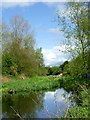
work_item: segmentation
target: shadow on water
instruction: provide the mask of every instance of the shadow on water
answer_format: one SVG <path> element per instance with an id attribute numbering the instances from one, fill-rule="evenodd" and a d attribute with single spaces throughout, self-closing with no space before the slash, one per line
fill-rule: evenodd
<path id="1" fill-rule="evenodd" d="M 17 94 L 12 96 L 10 95 L 2 96 L 2 118 L 15 118 L 19 117 L 15 114 L 15 111 L 24 118 L 48 118 L 52 117 L 50 118 L 61 117 L 63 115 L 65 115 L 64 110 L 66 110 L 66 108 L 71 106 L 72 105 L 70 100 L 69 99 L 71 93 L 67 93 L 64 89 L 58 89 L 54 91 L 42 92 L 33 92 L 26 96 L 24 95 L 17 95 Z M 10 108 L 13 107 L 13 109 Z"/>

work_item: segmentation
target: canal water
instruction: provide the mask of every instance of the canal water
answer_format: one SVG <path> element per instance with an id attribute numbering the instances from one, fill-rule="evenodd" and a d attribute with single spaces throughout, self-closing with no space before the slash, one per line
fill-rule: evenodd
<path id="1" fill-rule="evenodd" d="M 70 98 L 71 97 L 71 93 L 67 93 L 63 88 L 59 89 L 58 89 L 54 91 L 42 92 L 33 92 L 28 95 L 18 95 L 18 94 L 11 96 L 12 95 L 7 95 L 2 97 L 2 118 L 18 118 L 18 115 L 15 114 L 18 113 L 19 115 L 19 117 L 26 118 L 59 118 L 63 116 L 64 114 L 65 116 L 65 110 L 67 109 L 74 104 L 76 103 L 74 102 L 72 102 Z"/>

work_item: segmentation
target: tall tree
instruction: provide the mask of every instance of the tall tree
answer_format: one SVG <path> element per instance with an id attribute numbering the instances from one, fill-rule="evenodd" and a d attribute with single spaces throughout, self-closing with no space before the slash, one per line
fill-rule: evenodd
<path id="1" fill-rule="evenodd" d="M 6 25 L 4 22 L 2 25 L 2 36 L 3 42 L 2 40 L 3 50 L 3 54 L 2 58 L 3 62 L 2 63 L 3 69 L 3 73 L 11 74 L 16 75 L 17 73 L 20 74 L 24 73 L 25 75 L 32 76 L 41 75 L 45 75 L 45 71 L 43 62 L 43 56 L 40 49 L 35 50 L 34 46 L 35 44 L 34 33 L 35 32 L 30 30 L 30 26 L 28 22 L 29 21 L 24 20 L 24 18 L 18 15 L 15 15 L 17 16 L 11 18 L 10 23 L 10 25 Z M 37 68 L 39 69 L 36 69 Z"/>
<path id="2" fill-rule="evenodd" d="M 72 45 L 74 45 L 76 50 L 78 51 L 76 52 L 82 53 L 80 52 L 85 52 L 86 47 L 87 49 L 88 41 L 88 3 L 78 2 L 70 2 L 66 3 L 66 10 L 65 10 L 63 15 L 58 11 L 57 10 L 58 22 L 61 27 L 60 29 L 63 31 L 64 31 L 65 37 L 67 38 L 66 41 L 67 39 L 66 43 Z"/>
<path id="3" fill-rule="evenodd" d="M 28 22 L 29 21 L 24 20 L 24 18 L 18 15 L 15 15 L 17 16 L 11 18 L 10 23 L 10 25 L 6 26 L 4 22 L 3 24 L 2 31 L 2 35 L 3 43 L 2 41 L 3 47 L 3 62 L 4 60 L 3 64 L 3 68 L 5 65 L 4 63 L 7 62 L 6 58 L 4 57 L 7 57 L 8 59 L 10 58 L 14 58 L 12 60 L 15 60 L 13 61 L 17 64 L 17 72 L 19 73 L 23 73 L 30 76 L 33 76 L 36 70 L 36 68 L 35 70 L 37 64 L 36 59 L 37 59 L 35 55 L 34 45 L 35 43 L 34 34 L 33 34 L 34 32 L 30 30 L 30 26 Z M 9 64 L 8 69 L 13 68 L 14 68 L 13 65 L 16 65 L 11 63 L 14 63 L 10 60 L 8 60 L 10 62 L 10 66 Z M 7 52 L 8 53 L 10 57 L 7 56 Z M 43 62 L 41 61 L 40 61 L 41 63 Z M 15 69 L 14 72 L 16 69 L 16 67 Z"/>
<path id="4" fill-rule="evenodd" d="M 89 35 L 88 28 L 88 3 L 86 2 L 69 2 L 67 3 L 66 4 L 66 8 L 63 14 L 60 13 L 60 11 L 57 11 L 57 17 L 58 23 L 60 27 L 60 29 L 64 32 L 66 39 L 65 43 L 67 48 L 66 47 L 67 51 L 68 52 L 72 53 L 72 55 L 74 58 L 78 56 L 80 57 L 82 66 L 82 69 L 86 69 L 88 68 L 87 63 L 87 55 L 89 44 L 88 33 Z"/>

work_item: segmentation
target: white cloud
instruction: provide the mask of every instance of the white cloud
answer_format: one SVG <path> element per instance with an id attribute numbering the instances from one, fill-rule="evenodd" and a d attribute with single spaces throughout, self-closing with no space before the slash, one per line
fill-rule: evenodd
<path id="1" fill-rule="evenodd" d="M 62 12 L 64 12 L 66 8 L 66 5 L 63 3 L 59 4 L 57 4 L 56 11 L 60 12 L 58 14 L 60 13 L 60 16 L 65 14 Z"/>
<path id="2" fill-rule="evenodd" d="M 51 32 L 49 33 L 59 34 L 59 36 L 62 32 L 63 35 L 63 32 L 59 30 L 61 29 L 58 28 L 49 28 L 44 31 L 46 32 Z"/>
<path id="3" fill-rule="evenodd" d="M 61 2 L 66 1 L 67 3 L 67 0 L 22 0 L 24 1 L 20 0 L 2 0 L 2 2 Z"/>
<path id="4" fill-rule="evenodd" d="M 68 94 L 63 90 L 65 89 L 58 89 L 55 91 L 51 91 L 53 92 L 48 91 L 50 92 L 45 92 L 45 97 L 44 98 L 45 100 L 49 99 L 53 99 L 57 102 L 61 102 L 60 101 L 64 102 L 70 97 L 70 93 Z M 62 95 L 67 94 L 67 98 L 66 98 Z"/>
<path id="5" fill-rule="evenodd" d="M 46 92 L 45 95 L 44 99 L 53 99 L 54 97 L 55 92 Z"/>
<path id="6" fill-rule="evenodd" d="M 13 7 L 18 6 L 22 7 L 27 6 L 31 6 L 35 4 L 35 2 L 29 2 L 29 0 L 26 0 L 26 2 L 22 2 L 21 0 L 17 1 L 17 0 L 14 2 L 10 1 L 12 2 L 8 2 L 5 0 L 7 2 L 2 2 L 2 6 L 5 8 Z"/>
<path id="7" fill-rule="evenodd" d="M 62 46 L 55 46 L 54 48 L 50 49 L 42 49 L 43 56 L 44 58 L 44 62 L 46 66 L 53 66 L 62 64 L 64 61 L 68 60 L 68 55 L 70 54 L 66 54 L 63 52 L 61 51 L 66 49 L 65 48 L 62 44 Z"/>
<path id="8" fill-rule="evenodd" d="M 55 6 L 55 2 L 68 2 L 68 0 L 1 0 L 0 5 L 1 7 L 1 5 L 6 8 L 10 7 L 14 7 L 18 5 L 19 6 L 21 7 L 34 5 L 36 2 L 43 2 L 50 7 Z M 78 2 L 79 1 L 81 0 L 76 0 L 74 0 Z M 86 1 L 84 0 L 82 0 L 81 1 L 82 2 Z M 90 0 L 85 0 L 87 1 L 87 2 Z M 4 4 L 1 4 L 2 3 Z M 58 7 L 58 4 L 57 5 Z"/>
<path id="9" fill-rule="evenodd" d="M 55 2 L 64 2 L 61 0 L 56 0 L 58 1 L 54 0 L 22 0 L 24 1 L 20 0 L 2 0 L 0 3 L 0 7 L 1 5 L 5 8 L 18 6 L 22 7 L 27 6 L 31 6 L 35 4 L 37 2 L 43 2 L 50 7 L 54 6 L 55 4 Z M 2 1 L 2 5 L 1 3 Z"/>

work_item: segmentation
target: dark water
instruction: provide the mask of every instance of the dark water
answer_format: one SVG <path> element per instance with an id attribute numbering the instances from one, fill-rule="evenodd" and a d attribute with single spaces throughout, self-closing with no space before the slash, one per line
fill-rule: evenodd
<path id="1" fill-rule="evenodd" d="M 69 99 L 70 95 L 70 93 L 68 93 L 63 89 L 58 89 L 54 91 L 42 92 L 34 93 L 30 93 L 28 96 L 18 95 L 17 94 L 12 96 L 9 95 L 5 96 L 2 97 L 2 118 L 18 118 L 18 117 L 15 112 L 20 113 L 18 114 L 24 118 L 50 118 L 50 117 L 52 118 L 59 117 L 59 118 L 63 115 L 65 115 L 64 109 L 65 110 L 73 104 Z"/>

